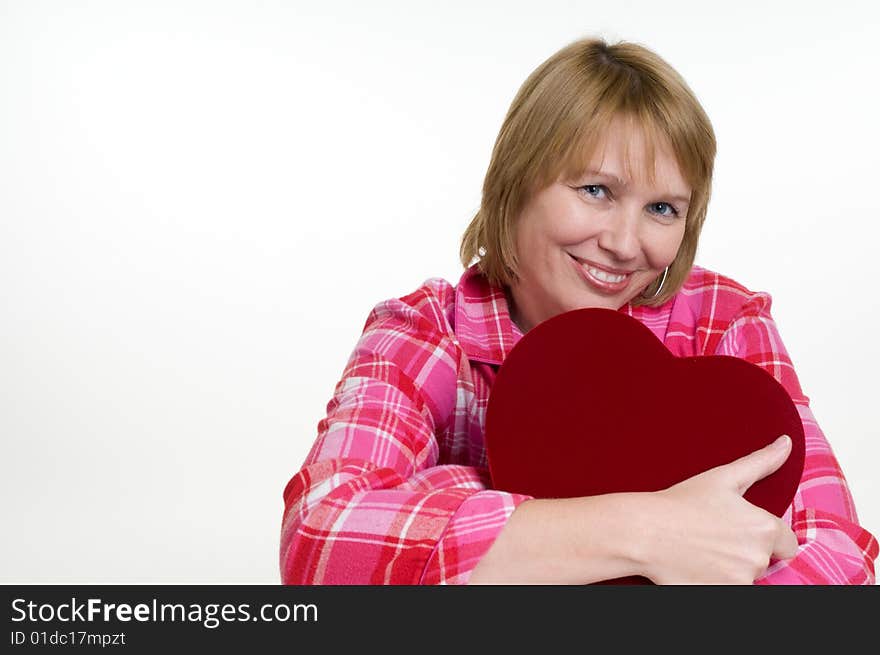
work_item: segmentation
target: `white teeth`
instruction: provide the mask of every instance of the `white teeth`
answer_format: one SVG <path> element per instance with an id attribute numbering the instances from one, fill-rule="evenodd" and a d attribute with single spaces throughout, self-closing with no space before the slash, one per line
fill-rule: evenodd
<path id="1" fill-rule="evenodd" d="M 616 275 L 591 267 L 587 267 L 587 270 L 591 276 L 603 281 L 610 283 L 617 283 L 623 281 L 628 275 Z"/>

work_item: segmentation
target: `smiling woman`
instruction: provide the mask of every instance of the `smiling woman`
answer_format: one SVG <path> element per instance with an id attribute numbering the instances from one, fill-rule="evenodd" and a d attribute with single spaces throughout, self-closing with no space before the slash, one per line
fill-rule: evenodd
<path id="1" fill-rule="evenodd" d="M 280 559 L 282 581 L 295 584 L 586 583 L 640 574 L 657 583 L 872 584 L 878 542 L 859 522 L 848 486 L 831 448 L 816 423 L 772 317 L 770 295 L 749 290 L 728 278 L 693 264 L 708 205 L 715 152 L 715 136 L 705 112 L 680 76 L 654 53 L 639 45 L 584 39 L 562 49 L 538 67 L 520 89 L 501 128 L 484 183 L 481 206 L 463 237 L 460 253 L 465 270 L 457 285 L 434 277 L 410 294 L 382 302 L 373 309 L 318 427 L 318 436 L 302 467 L 285 487 Z M 775 377 L 795 403 L 807 439 L 803 475 L 791 505 L 780 519 L 743 499 L 745 490 L 783 465 L 792 447 L 786 439 L 662 490 L 543 500 L 491 487 L 484 437 L 486 406 L 499 367 L 525 333 L 556 315 L 590 306 L 617 310 L 644 323 L 674 356 L 730 355 L 758 365 Z"/>
<path id="2" fill-rule="evenodd" d="M 617 119 L 607 128 L 588 171 L 571 181 L 557 180 L 531 195 L 520 210 L 517 220 L 515 277 L 509 282 L 509 302 L 513 319 L 523 332 L 556 314 L 584 307 L 620 308 L 653 284 L 656 290 L 642 300 L 656 302 L 666 284 L 663 280 L 681 250 L 692 188 L 682 177 L 674 156 L 667 144 L 655 149 L 654 161 L 649 163 L 645 137 L 632 123 Z"/>

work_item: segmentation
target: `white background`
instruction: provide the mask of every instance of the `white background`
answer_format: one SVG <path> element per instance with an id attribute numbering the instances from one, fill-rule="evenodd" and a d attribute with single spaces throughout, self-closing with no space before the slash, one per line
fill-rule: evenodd
<path id="1" fill-rule="evenodd" d="M 458 241 L 476 208 L 489 154 L 507 107 L 524 78 L 545 58 L 574 39 L 591 35 L 642 42 L 683 73 L 712 118 L 719 142 L 715 190 L 697 261 L 774 297 L 774 314 L 813 408 L 846 473 L 864 526 L 880 536 L 877 401 L 880 344 L 877 339 L 880 136 L 877 117 L 878 5 L 873 2 L 607 2 L 393 2 L 43 1 L 0 2 L 0 519 L 0 581 L 11 583 L 276 583 L 282 489 L 301 464 L 339 376 L 370 309 L 381 300 L 410 293 L 428 276 L 459 280 Z"/>

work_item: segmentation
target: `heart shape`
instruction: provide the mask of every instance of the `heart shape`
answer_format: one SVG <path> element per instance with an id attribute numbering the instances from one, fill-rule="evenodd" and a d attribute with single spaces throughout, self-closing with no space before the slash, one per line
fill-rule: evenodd
<path id="1" fill-rule="evenodd" d="M 522 337 L 500 367 L 489 397 L 485 426 L 485 439 L 493 488 L 544 498 L 561 498 L 621 492 L 662 490 L 713 467 L 723 465 L 763 447 L 782 434 L 790 435 L 793 444 L 788 459 L 777 471 L 752 485 L 743 498 L 781 518 L 792 500 L 804 468 L 804 430 L 795 405 L 784 388 L 771 374 L 754 364 L 732 356 L 677 357 L 641 322 L 620 312 L 607 309 L 589 308 L 565 312 L 542 322 Z M 613 584 L 650 583 L 647 578 L 636 577 L 602 581 Z"/>

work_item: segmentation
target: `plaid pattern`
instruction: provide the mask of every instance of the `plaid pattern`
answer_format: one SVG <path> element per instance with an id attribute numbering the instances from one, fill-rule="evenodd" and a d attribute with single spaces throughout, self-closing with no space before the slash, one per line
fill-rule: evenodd
<path id="1" fill-rule="evenodd" d="M 465 272 L 456 288 L 443 279 L 429 279 L 412 294 L 383 302 L 374 307 L 318 427 L 318 436 L 301 469 L 285 487 L 280 556 L 281 580 L 287 584 L 463 584 L 524 496 L 491 490 L 482 435 L 489 392 L 498 367 L 522 334 L 510 318 L 504 291 L 490 286 L 474 266 Z M 878 541 L 859 525 L 854 503 L 834 454 L 815 421 L 770 313 L 770 295 L 751 292 L 728 278 L 695 266 L 684 286 L 671 301 L 658 308 L 624 306 L 620 310 L 644 323 L 677 356 L 720 354 L 737 356 L 765 368 L 785 386 L 797 406 L 806 430 L 806 458 L 804 474 L 795 497 L 785 515 L 801 544 L 795 559 L 772 562 L 756 584 L 873 584 Z"/>

